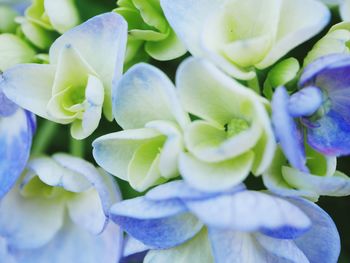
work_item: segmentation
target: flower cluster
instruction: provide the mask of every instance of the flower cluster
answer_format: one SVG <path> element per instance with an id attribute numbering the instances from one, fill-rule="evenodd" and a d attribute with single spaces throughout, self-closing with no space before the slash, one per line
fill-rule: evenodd
<path id="1" fill-rule="evenodd" d="M 350 196 L 350 177 L 337 169 L 337 158 L 350 154 L 350 1 L 290 0 L 118 0 L 115 7 L 105 1 L 55 0 L 0 0 L 0 262 L 9 263 L 181 262 L 188 263 L 287 263 L 337 263 L 341 252 L 340 236 L 332 218 L 316 203 L 321 196 Z"/>

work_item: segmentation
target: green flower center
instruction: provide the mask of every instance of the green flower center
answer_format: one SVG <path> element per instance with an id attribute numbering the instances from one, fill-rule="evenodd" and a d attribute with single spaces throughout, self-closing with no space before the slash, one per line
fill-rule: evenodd
<path id="1" fill-rule="evenodd" d="M 225 130 L 227 133 L 227 135 L 229 138 L 234 136 L 242 132 L 247 130 L 249 127 L 249 123 L 245 120 L 241 118 L 232 118 L 230 122 L 225 125 Z"/>

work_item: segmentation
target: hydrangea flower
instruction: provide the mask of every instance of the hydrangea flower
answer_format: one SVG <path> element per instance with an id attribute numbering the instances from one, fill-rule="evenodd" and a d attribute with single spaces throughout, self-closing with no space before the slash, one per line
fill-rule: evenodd
<path id="1" fill-rule="evenodd" d="M 50 49 L 50 64 L 41 65 L 37 64 L 30 64 L 18 65 L 4 72 L 1 86 L 5 94 L 18 105 L 42 117 L 61 124 L 72 124 L 71 133 L 74 138 L 83 139 L 90 135 L 98 126 L 103 108 L 104 114 L 108 120 L 112 120 L 111 91 L 112 82 L 117 81 L 121 75 L 126 42 L 126 23 L 122 17 L 114 13 L 106 13 L 93 18 L 64 34 L 54 42 Z"/>
<path id="2" fill-rule="evenodd" d="M 71 263 L 76 262 L 93 263 L 100 261 L 108 263 L 115 263 L 120 258 L 122 234 L 118 227 L 108 222 L 108 211 L 111 204 L 119 200 L 119 193 L 111 177 L 84 160 L 64 154 L 56 154 L 51 157 L 43 157 L 32 159 L 29 163 L 26 171 L 16 186 L 2 200 L 0 204 L 0 253 L 2 262 L 29 263 L 45 263 L 49 262 L 58 263 L 66 262 Z"/>
<path id="3" fill-rule="evenodd" d="M 280 149 L 276 153 L 275 158 L 270 168 L 263 176 L 265 184 L 272 191 L 285 195 L 301 195 L 316 200 L 320 195 L 343 196 L 350 194 L 350 178 L 340 172 L 336 171 L 336 156 L 349 154 L 349 143 L 348 134 L 350 130 L 347 119 L 347 90 L 348 86 L 346 73 L 350 63 L 350 55 L 336 54 L 319 58 L 309 65 L 302 74 L 299 85 L 301 89 L 290 97 L 284 87 L 278 88 L 275 92 L 272 103 L 273 114 L 272 119 L 275 129 L 276 136 L 284 153 L 285 158 Z"/>
<path id="4" fill-rule="evenodd" d="M 94 157 L 98 164 L 109 172 L 129 182 L 135 189 L 142 191 L 153 185 L 180 174 L 192 185 L 202 190 L 213 191 L 230 188 L 244 180 L 249 174 L 251 170 L 258 175 L 267 169 L 273 157 L 275 149 L 275 141 L 267 112 L 261 97 L 224 74 L 211 64 L 200 59 L 191 58 L 182 64 L 178 70 L 176 78 L 178 95 L 166 76 L 153 67 L 143 64 L 136 65 L 125 74 L 115 89 L 114 102 L 114 112 L 115 118 L 121 127 L 126 130 L 98 138 L 93 144 L 94 148 Z M 184 109 L 197 118 L 191 124 L 187 114 Z"/>
<path id="5" fill-rule="evenodd" d="M 256 175 L 262 174 L 269 166 L 275 152 L 275 140 L 267 111 L 265 107 L 267 102 L 253 91 L 247 88 L 223 73 L 212 64 L 202 59 L 190 58 L 181 64 L 177 72 L 176 81 L 180 100 L 185 110 L 195 118 L 186 129 L 184 135 L 187 152 L 181 153 L 179 161 L 180 173 L 187 182 L 196 188 L 206 191 L 218 191 L 227 189 L 243 181 L 251 171 Z"/>
<path id="6" fill-rule="evenodd" d="M 317 151 L 328 156 L 340 156 L 350 154 L 350 140 L 349 138 L 350 126 L 347 115 L 348 103 L 348 91 L 349 83 L 348 73 L 350 62 L 350 56 L 343 54 L 336 54 L 323 57 L 310 64 L 304 71 L 301 76 L 299 84 L 300 90 L 290 97 L 284 87 L 278 88 L 275 92 L 272 103 L 273 114 L 272 119 L 275 129 L 276 136 L 287 158 L 292 166 L 302 171 L 307 172 L 303 135 L 305 131 L 306 140 L 308 144 Z"/>
<path id="7" fill-rule="evenodd" d="M 234 77 L 240 79 L 251 79 L 255 77 L 254 68 L 263 69 L 272 65 L 295 47 L 314 36 L 330 21 L 330 13 L 326 6 L 315 0 L 247 0 L 243 1 L 235 0 L 200 0 L 196 1 L 178 0 L 161 0 L 161 5 L 170 24 L 179 37 L 193 56 L 205 57 Z"/>
<path id="8" fill-rule="evenodd" d="M 306 200 L 294 198 L 281 198 L 267 193 L 245 190 L 239 187 L 228 192 L 211 194 L 200 192 L 188 186 L 182 181 L 175 181 L 157 187 L 149 192 L 145 196 L 123 201 L 112 206 L 111 211 L 111 219 L 121 226 L 134 239 L 130 239 L 131 243 L 126 247 L 127 253 L 150 249 L 143 262 L 194 262 L 198 263 L 225 262 L 289 262 L 300 263 L 305 262 L 336 263 L 339 255 L 340 242 L 337 230 L 332 220 L 321 208 Z"/>
<path id="9" fill-rule="evenodd" d="M 62 0 L 58 1 L 52 0 L 33 0 L 30 6 L 25 11 L 25 16 L 17 19 L 21 26 L 21 30 L 26 38 L 34 45 L 41 49 L 48 49 L 54 40 L 58 36 L 57 32 L 61 34 L 78 25 L 80 22 L 79 14 L 74 0 Z"/>
<path id="10" fill-rule="evenodd" d="M 170 60 L 181 56 L 185 54 L 186 50 L 185 48 L 169 25 L 163 13 L 159 0 L 146 1 L 140 0 L 120 0 L 117 2 L 118 7 L 115 11 L 124 17 L 128 23 L 128 28 L 129 32 L 126 58 L 125 59 L 125 63 L 131 63 L 139 57 L 142 57 L 142 53 L 146 52 L 150 56 L 158 60 Z"/>
<path id="11" fill-rule="evenodd" d="M 139 191 L 143 191 L 152 186 L 179 175 L 178 168 L 178 157 L 183 148 L 183 130 L 190 122 L 189 116 L 182 109 L 173 85 L 163 72 L 148 64 L 137 64 L 128 70 L 115 88 L 113 96 L 114 114 L 116 121 L 125 130 L 103 136 L 93 142 L 93 155 L 99 165 L 112 174 L 130 183 L 133 188 Z"/>
<path id="12" fill-rule="evenodd" d="M 6 98 L 6 97 L 0 89 L 0 146 L 1 144 L 0 153 L 0 198 L 6 194 L 15 183 L 18 178 L 21 174 L 28 160 L 32 141 L 32 137 L 36 128 L 36 124 L 34 115 L 20 108 Z"/>

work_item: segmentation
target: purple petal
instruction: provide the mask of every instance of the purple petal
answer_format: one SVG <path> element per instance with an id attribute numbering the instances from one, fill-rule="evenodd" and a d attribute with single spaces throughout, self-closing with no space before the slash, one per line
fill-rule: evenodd
<path id="1" fill-rule="evenodd" d="M 143 197 L 139 197 L 121 202 L 114 205 L 111 209 L 111 219 L 120 226 L 130 235 L 134 238 L 149 246 L 162 249 L 176 246 L 192 238 L 195 234 L 199 232 L 203 225 L 192 215 L 188 213 L 186 207 L 180 202 L 175 200 L 159 202 L 156 202 L 148 200 Z"/>
<path id="2" fill-rule="evenodd" d="M 310 116 L 316 112 L 322 104 L 323 100 L 322 92 L 319 88 L 311 86 L 304 88 L 299 91 L 291 96 L 288 103 L 288 110 L 291 116 L 294 117 L 303 117 Z"/>
<path id="3" fill-rule="evenodd" d="M 345 116 L 334 110 L 330 110 L 327 114 L 317 121 L 313 123 L 314 127 L 307 129 L 307 140 L 310 145 L 315 149 L 320 152 L 326 155 L 333 156 L 337 156 L 346 155 L 350 154 L 350 122 L 346 121 Z"/>
<path id="4" fill-rule="evenodd" d="M 32 124 L 34 119 L 32 117 L 28 118 L 28 113 L 19 108 L 13 115 L 6 117 L 0 117 L 0 193 L 0 199 L 13 186 L 23 170 L 29 157 L 33 133 L 33 129 Z"/>
<path id="5" fill-rule="evenodd" d="M 272 101 L 272 121 L 274 128 L 275 134 L 281 146 L 283 151 L 289 162 L 293 167 L 302 171 L 308 172 L 308 168 L 306 166 L 306 161 L 305 152 L 303 146 L 303 141 L 302 134 L 298 131 L 297 126 L 292 117 L 289 113 L 288 108 L 289 97 L 285 87 L 278 87 L 275 92 Z"/>
<path id="6" fill-rule="evenodd" d="M 316 78 L 326 70 L 330 68 L 335 63 L 340 63 L 344 62 L 349 63 L 350 56 L 346 54 L 331 54 L 333 55 L 328 55 L 320 58 L 316 60 L 305 68 L 300 78 L 299 83 L 299 87 L 303 87 L 311 85 L 315 85 Z"/>

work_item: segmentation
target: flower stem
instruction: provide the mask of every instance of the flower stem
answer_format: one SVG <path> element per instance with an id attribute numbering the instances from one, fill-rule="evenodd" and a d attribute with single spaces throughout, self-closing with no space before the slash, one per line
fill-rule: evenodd
<path id="1" fill-rule="evenodd" d="M 31 152 L 32 155 L 39 155 L 44 153 L 44 152 L 50 144 L 55 133 L 57 129 L 56 129 L 58 125 L 59 124 L 46 120 L 44 122 L 38 130 L 35 136 L 35 140 L 34 140 Z"/>
<path id="2" fill-rule="evenodd" d="M 72 137 L 70 137 L 70 153 L 75 156 L 78 157 L 83 158 L 84 156 L 84 141 L 82 140 L 77 140 Z"/>

